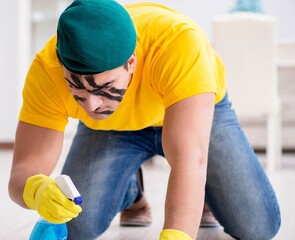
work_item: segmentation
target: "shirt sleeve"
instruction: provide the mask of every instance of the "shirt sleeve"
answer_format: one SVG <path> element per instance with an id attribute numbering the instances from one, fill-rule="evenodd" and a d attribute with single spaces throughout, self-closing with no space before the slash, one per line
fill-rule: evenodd
<path id="1" fill-rule="evenodd" d="M 154 68 L 153 75 L 160 93 L 163 98 L 165 108 L 181 100 L 201 93 L 210 92 L 216 93 L 217 89 L 214 70 L 215 64 L 215 57 L 210 45 L 205 35 L 200 33 L 194 29 L 189 29 L 182 32 L 165 47 L 161 49 L 161 53 Z"/>
<path id="2" fill-rule="evenodd" d="M 68 121 L 68 117 L 61 97 L 57 88 L 51 80 L 45 69 L 42 65 L 40 61 L 38 61 L 38 57 L 36 57 L 33 62 L 28 72 L 23 90 L 23 102 L 19 117 L 19 120 L 28 123 L 39 126 L 56 130 L 60 131 L 64 131 L 66 125 Z"/>

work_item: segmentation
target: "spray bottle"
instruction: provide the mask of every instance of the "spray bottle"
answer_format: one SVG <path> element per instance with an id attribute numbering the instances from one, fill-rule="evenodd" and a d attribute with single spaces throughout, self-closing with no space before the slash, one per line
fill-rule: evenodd
<path id="1" fill-rule="evenodd" d="M 30 236 L 29 240 L 66 240 L 68 235 L 67 226 L 66 228 L 66 223 L 60 224 L 50 223 L 41 217 L 37 222 Z M 82 198 L 80 194 L 74 185 L 72 181 L 69 176 L 65 175 L 61 175 L 55 178 L 55 179 L 59 187 L 66 196 L 76 204 L 79 205 L 82 203 Z"/>

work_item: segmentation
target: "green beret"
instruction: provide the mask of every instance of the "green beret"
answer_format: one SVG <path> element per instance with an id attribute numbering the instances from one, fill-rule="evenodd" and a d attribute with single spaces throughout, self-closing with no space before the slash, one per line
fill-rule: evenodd
<path id="1" fill-rule="evenodd" d="M 130 58 L 134 51 L 136 46 L 136 31 L 133 22 L 128 13 L 118 2 L 111 0 L 75 0 L 71 5 L 67 7 L 61 15 L 58 21 L 57 32 L 57 51 L 60 59 L 67 69 L 78 74 L 93 74 L 102 72 L 116 68 L 124 64 Z"/>

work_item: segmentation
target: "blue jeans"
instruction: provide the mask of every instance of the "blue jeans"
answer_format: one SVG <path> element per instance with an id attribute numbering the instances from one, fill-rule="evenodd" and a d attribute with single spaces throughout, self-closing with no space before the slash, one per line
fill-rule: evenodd
<path id="1" fill-rule="evenodd" d="M 161 139 L 162 127 L 151 127 L 138 131 L 95 131 L 86 127 L 83 123 L 79 123 L 77 131 L 63 169 L 63 173 L 70 175 L 83 197 L 83 210 L 79 217 L 68 222 L 69 239 L 82 240 L 95 239 L 107 229 L 116 214 L 127 207 L 132 205 L 139 192 L 135 174 L 143 162 L 158 154 L 164 156 Z M 237 239 L 266 240 L 273 238 L 279 229 L 280 225 L 280 212 L 276 197 L 271 185 L 253 150 L 241 129 L 227 96 L 215 106 L 215 110 L 209 148 L 206 189 L 206 200 L 213 213 L 223 227 L 225 231 Z"/>

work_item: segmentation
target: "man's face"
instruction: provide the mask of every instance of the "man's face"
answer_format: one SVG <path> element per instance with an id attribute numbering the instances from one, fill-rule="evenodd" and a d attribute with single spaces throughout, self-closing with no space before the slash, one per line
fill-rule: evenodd
<path id="1" fill-rule="evenodd" d="M 106 71 L 98 74 L 90 75 L 81 75 L 73 73 L 67 69 L 63 66 L 65 78 L 68 84 L 69 89 L 71 93 L 80 106 L 84 109 L 91 118 L 98 120 L 104 119 L 110 116 L 117 108 L 122 100 L 128 86 L 131 80 L 132 73 L 134 72 L 135 67 L 136 59 L 133 54 L 125 66 L 121 66 L 112 70 Z"/>

